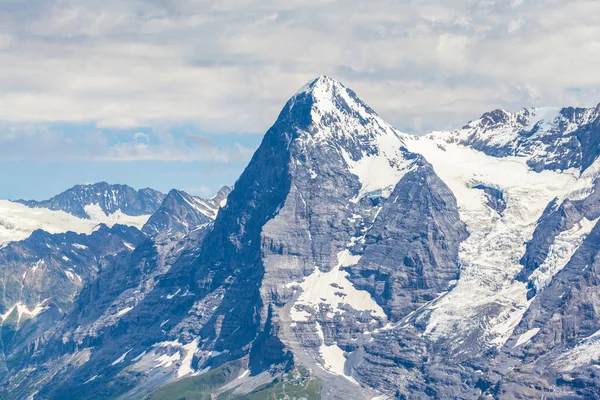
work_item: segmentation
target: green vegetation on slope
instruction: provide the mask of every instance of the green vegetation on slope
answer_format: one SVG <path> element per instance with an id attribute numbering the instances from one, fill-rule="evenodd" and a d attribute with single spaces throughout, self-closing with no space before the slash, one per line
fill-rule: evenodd
<path id="1" fill-rule="evenodd" d="M 204 374 L 179 380 L 160 388 L 155 392 L 147 397 L 147 400 L 277 400 L 281 399 L 294 400 L 318 400 L 320 396 L 321 384 L 318 378 L 314 377 L 307 369 L 300 367 L 289 373 L 255 389 L 249 393 L 241 395 L 235 394 L 233 389 L 221 393 L 221 388 L 238 377 L 242 369 L 241 361 L 234 361 Z"/>
<path id="2" fill-rule="evenodd" d="M 182 379 L 162 387 L 147 397 L 148 400 L 210 400 L 215 396 L 212 396 L 218 389 L 235 379 L 236 379 L 242 369 L 242 363 L 238 360 L 226 364 L 220 367 L 200 375 Z"/>

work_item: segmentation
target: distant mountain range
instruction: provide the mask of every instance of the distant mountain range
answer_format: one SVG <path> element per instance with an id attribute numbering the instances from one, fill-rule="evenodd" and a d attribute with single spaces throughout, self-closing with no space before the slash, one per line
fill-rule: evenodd
<path id="1" fill-rule="evenodd" d="M 120 211 L 124 214 L 132 216 L 149 215 L 153 213 L 159 208 L 165 197 L 164 193 L 148 188 L 142 189 L 137 191 L 126 185 L 112 185 L 104 182 L 87 185 L 78 185 L 45 201 L 21 200 L 16 201 L 29 207 L 42 208 L 53 210 L 61 210 L 80 218 L 91 218 L 89 208 L 97 208 L 107 215 Z"/>
<path id="2" fill-rule="evenodd" d="M 456 130 L 417 137 L 395 130 L 341 83 L 323 75 L 304 86 L 285 105 L 233 189 L 224 186 L 213 199 L 201 199 L 175 189 L 168 193 L 109 184 L 79 185 L 46 201 L 0 201 L 0 308 L 1 320 L 0 397 L 4 399 L 455 399 L 590 399 L 600 395 L 600 189 L 600 108 L 526 109 L 516 112 L 494 110 Z"/>

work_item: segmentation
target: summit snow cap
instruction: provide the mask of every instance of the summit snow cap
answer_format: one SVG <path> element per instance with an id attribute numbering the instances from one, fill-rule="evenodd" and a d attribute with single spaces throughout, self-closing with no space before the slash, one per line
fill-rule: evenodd
<path id="1" fill-rule="evenodd" d="M 361 189 L 355 200 L 359 199 L 368 193 L 383 191 L 385 197 L 414 162 L 414 155 L 409 154 L 405 147 L 405 140 L 408 135 L 400 132 L 382 119 L 351 90 L 338 81 L 323 74 L 307 83 L 291 98 L 283 112 L 283 117 L 288 124 L 291 115 L 294 132 L 294 138 L 301 152 L 305 153 L 305 158 L 340 157 L 346 169 L 359 178 Z M 316 156 L 311 153 L 316 148 L 327 148 L 331 155 L 327 156 Z"/>
<path id="2" fill-rule="evenodd" d="M 312 126 L 309 130 L 313 139 L 330 139 L 332 135 L 339 139 L 359 140 L 369 147 L 377 137 L 390 136 L 398 147 L 403 146 L 403 137 L 407 136 L 394 128 L 381 118 L 351 90 L 338 81 L 326 75 L 322 75 L 312 80 L 305 85 L 292 97 L 288 103 L 289 110 L 300 114 L 304 117 L 309 117 Z M 310 115 L 306 115 L 308 111 Z"/>
<path id="3" fill-rule="evenodd" d="M 322 75 L 317 78 L 309 82 L 298 91 L 293 98 L 294 103 L 303 98 L 309 98 L 311 101 L 311 114 L 313 122 L 326 122 L 330 116 L 342 113 L 365 120 L 371 118 L 375 117 L 379 118 L 373 110 L 359 99 L 355 93 L 336 80 L 325 75 Z M 382 124 L 388 125 L 381 120 Z"/>

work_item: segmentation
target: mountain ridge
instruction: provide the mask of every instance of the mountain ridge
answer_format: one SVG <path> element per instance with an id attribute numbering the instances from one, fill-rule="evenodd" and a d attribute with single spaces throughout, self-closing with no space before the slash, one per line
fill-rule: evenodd
<path id="1" fill-rule="evenodd" d="M 76 185 L 47 200 L 40 201 L 30 200 L 18 200 L 14 201 L 30 207 L 38 207 L 64 211 L 81 218 L 91 219 L 90 210 L 86 210 L 86 206 L 95 205 L 107 216 L 121 210 L 125 215 L 137 216 L 152 213 L 157 210 L 165 195 L 153 189 L 147 188 L 136 190 L 127 185 L 115 184 L 109 184 L 105 182 L 99 182 L 94 184 Z"/>
<path id="2" fill-rule="evenodd" d="M 452 140 L 456 140 L 465 145 L 495 156 L 519 156 L 528 158 L 528 165 L 537 172 L 544 170 L 565 170 L 573 168 L 582 172 L 598 158 L 598 138 L 594 134 L 600 127 L 600 103 L 596 106 L 588 108 L 565 107 L 525 108 L 515 112 L 498 109 L 483 114 L 481 118 L 470 122 L 462 128 L 448 133 Z"/>
<path id="3" fill-rule="evenodd" d="M 84 285 L 75 307 L 56 328 L 37 338 L 18 362 L 11 361 L 6 368 L 21 375 L 5 375 L 0 393 L 24 397 L 37 390 L 36 398 L 55 399 L 77 392 L 78 398 L 141 397 L 170 382 L 183 385 L 212 372 L 222 374 L 223 381 L 193 395 L 217 394 L 230 400 L 308 375 L 319 384 L 321 399 L 424 398 L 591 398 L 600 391 L 600 379 L 593 369 L 600 360 L 594 355 L 600 340 L 598 286 L 598 171 L 594 147 L 585 154 L 581 137 L 592 143 L 600 136 L 594 111 L 574 111 L 559 118 L 492 112 L 458 130 L 419 137 L 404 134 L 386 123 L 348 88 L 324 75 L 307 84 L 287 102 L 224 203 L 213 221 L 202 223 L 197 230 L 184 228 L 195 203 L 181 191 L 173 191 L 163 210 L 173 212 L 162 229 L 177 226 L 184 234 L 149 235 L 133 252 L 104 265 L 97 278 Z M 179 213 L 180 204 L 191 207 Z M 580 122 L 568 126 L 569 118 Z"/>

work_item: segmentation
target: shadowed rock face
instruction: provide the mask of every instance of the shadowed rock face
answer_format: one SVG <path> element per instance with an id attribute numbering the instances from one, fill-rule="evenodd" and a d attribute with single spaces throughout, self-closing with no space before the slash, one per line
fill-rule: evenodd
<path id="1" fill-rule="evenodd" d="M 467 236 L 467 232 L 459 217 L 455 198 L 448 187 L 436 176 L 430 165 L 419 157 L 417 161 L 418 166 L 406 174 L 398 183 L 365 236 L 364 245 L 357 245 L 356 251 L 363 255 L 357 264 L 349 268 L 351 281 L 358 287 L 364 288 L 371 293 L 392 321 L 397 321 L 424 304 L 434 299 L 441 293 L 449 289 L 449 285 L 459 277 L 458 254 L 458 246 Z"/>
<path id="2" fill-rule="evenodd" d="M 424 159 L 403 149 L 401 136 L 382 121 L 352 93 L 337 83 L 322 77 L 288 102 L 228 198 L 228 203 L 216 219 L 214 227 L 205 239 L 195 274 L 201 297 L 223 288 L 226 292 L 213 320 L 207 324 L 204 333 L 211 341 L 214 336 L 218 351 L 227 350 L 238 358 L 244 346 L 252 349 L 249 354 L 252 375 L 277 365 L 289 365 L 290 351 L 307 363 L 322 362 L 319 346 L 336 346 L 352 353 L 361 351 L 361 342 L 369 340 L 363 333 L 384 325 L 382 320 L 373 319 L 371 312 L 349 299 L 341 308 L 326 301 L 318 301 L 315 309 L 296 302 L 299 292 L 293 286 L 315 274 L 335 273 L 340 252 L 349 251 L 362 260 L 354 266 L 349 266 L 350 273 L 347 284 L 369 297 L 370 292 L 393 322 L 445 291 L 459 275 L 457 260 L 458 245 L 467 235 L 464 225 L 459 219 L 455 199 Z M 399 184 L 395 178 L 376 190 L 363 190 L 371 183 L 353 171 L 353 165 L 369 157 L 384 157 L 401 179 Z M 332 284 L 329 290 L 338 292 L 342 302 L 354 294 L 347 286 Z M 293 310 L 300 308 L 311 315 L 308 320 L 294 322 Z M 335 105 L 333 109 L 322 105 L 326 100 Z M 302 290 L 309 297 L 311 287 Z M 386 265 L 378 265 L 378 260 L 385 260 Z M 323 330 L 323 339 L 315 333 Z"/>
<path id="3" fill-rule="evenodd" d="M 129 372 L 138 368 L 133 356 L 147 351 L 153 357 L 173 354 L 171 347 L 152 347 L 158 342 L 169 341 L 186 345 L 199 337 L 198 350 L 191 360 L 191 368 L 198 370 L 245 357 L 252 375 L 292 368 L 297 356 L 312 367 L 323 361 L 320 346 L 334 346 L 359 355 L 368 331 L 384 325 L 385 314 L 374 315 L 355 299 L 348 299 L 340 309 L 335 303 L 323 302 L 310 309 L 310 320 L 290 326 L 290 308 L 306 307 L 296 303 L 300 290 L 292 287 L 315 273 L 337 273 L 340 254 L 346 251 L 366 258 L 365 274 L 353 270 L 344 286 L 330 287 L 342 297 L 373 293 L 375 307 L 383 307 L 394 321 L 446 289 L 459 273 L 456 257 L 458 243 L 466 234 L 450 192 L 422 158 L 404 149 L 402 135 L 385 123 L 351 91 L 327 77 L 317 79 L 289 100 L 227 199 L 227 204 L 218 214 L 213 224 L 183 239 L 160 236 L 137 247 L 132 256 L 108 263 L 95 279 L 83 288 L 73 311 L 59 326 L 46 335 L 28 362 L 56 372 L 61 368 L 55 357 L 71 360 L 75 374 L 59 372 L 39 391 L 47 398 L 58 398 L 71 390 L 93 399 L 132 390 L 143 381 L 155 386 L 170 380 L 177 369 L 159 379 L 156 370 L 144 368 L 136 378 Z M 172 191 L 145 227 L 146 232 L 171 229 L 186 232 L 185 226 L 205 222 L 188 204 L 198 205 L 182 192 Z M 379 281 L 372 281 L 374 264 L 393 248 L 396 241 L 406 254 L 376 271 Z M 328 382 L 330 392 L 345 393 L 353 385 L 344 376 Z M 132 352 L 115 366 L 110 365 L 128 349 Z M 26 393 L 26 386 L 13 386 L 13 393 Z M 78 357 L 86 357 L 85 368 L 76 367 Z M 415 231 L 408 234 L 400 231 L 403 224 Z M 415 234 L 422 240 L 409 243 Z M 95 347 L 91 355 L 85 353 L 90 346 Z M 384 217 L 392 222 L 388 230 Z M 83 386 L 82 382 L 101 375 Z M 417 220 L 422 211 L 427 218 Z M 423 201 L 432 209 L 421 208 Z M 314 334 L 321 329 L 323 337 Z"/>
<path id="4" fill-rule="evenodd" d="M 153 214 L 160 206 L 165 196 L 163 193 L 149 188 L 141 189 L 137 191 L 126 185 L 111 185 L 105 182 L 95 183 L 97 184 L 85 185 L 77 185 L 70 189 L 47 200 L 42 201 L 26 200 L 16 201 L 30 207 L 41 207 L 53 210 L 61 210 L 81 218 L 91 218 L 85 210 L 85 206 L 97 204 L 104 213 L 108 215 L 114 213 L 119 210 L 125 214 L 134 216 Z"/>
<path id="5" fill-rule="evenodd" d="M 487 205 L 491 208 L 495 210 L 501 216 L 506 208 L 506 200 L 502 191 L 496 188 L 495 188 L 480 184 L 473 186 L 474 189 L 479 189 L 483 191 L 486 195 L 487 201 Z"/>
<path id="6" fill-rule="evenodd" d="M 4 273 L 3 311 L 4 371 L 0 397 L 23 399 L 35 392 L 42 399 L 141 398 L 162 385 L 197 374 L 195 379 L 213 371 L 237 371 L 224 389 L 232 399 L 298 367 L 307 367 L 320 382 L 323 399 L 370 399 L 382 393 L 391 398 L 593 398 L 598 392 L 595 355 L 600 347 L 597 285 L 600 206 L 594 170 L 559 181 L 574 185 L 572 191 L 551 187 L 561 195 L 547 206 L 546 196 L 533 216 L 526 204 L 515 208 L 515 187 L 502 187 L 494 175 L 482 176 L 476 164 L 467 176 L 446 174 L 434 160 L 408 150 L 416 140 L 393 129 L 342 84 L 323 75 L 300 90 L 286 104 L 231 192 L 226 188 L 207 201 L 173 189 L 157 206 L 142 232 L 124 227 L 102 228 L 90 236 L 36 232 L 28 240 L 0 249 L 0 260 L 9 266 Z M 507 156 L 537 178 L 519 175 L 533 190 L 544 183 L 536 175 L 571 167 L 584 170 L 596 160 L 581 143 L 595 144 L 596 109 L 562 109 L 555 112 L 528 109 L 514 114 L 497 110 L 432 144 L 440 158 L 454 146 L 471 148 L 488 163 Z M 492 265 L 495 275 L 478 274 L 494 259 L 468 265 L 465 250 L 472 256 L 488 249 L 509 254 L 514 265 Z M 465 280 L 488 286 L 490 299 L 456 298 L 451 294 L 465 294 Z M 48 264 L 46 280 L 30 280 L 30 264 L 41 257 Z M 44 311 L 22 321 L 14 302 L 21 301 L 30 311 L 40 304 Z M 77 265 L 81 285 L 70 282 L 63 254 Z M 534 232 L 525 246 L 519 235 L 515 246 L 506 227 Z M 80 257 L 75 261 L 69 254 L 76 242 Z M 24 274 L 24 291 L 13 285 Z M 527 226 L 517 219 L 531 218 Z M 53 302 L 39 303 L 48 295 Z"/>
<path id="7" fill-rule="evenodd" d="M 0 250 L 0 273 L 1 291 L 0 308 L 3 315 L 1 323 L 2 339 L 2 373 L 7 373 L 7 366 L 15 366 L 15 359 L 20 360 L 27 348 L 37 342 L 44 333 L 53 329 L 57 322 L 72 310 L 81 289 L 91 282 L 95 282 L 104 265 L 109 265 L 131 253 L 133 249 L 145 239 L 145 235 L 136 228 L 120 225 L 116 225 L 111 228 L 102 225 L 90 235 L 78 234 L 70 232 L 62 234 L 50 234 L 41 230 L 36 231 L 25 241 L 9 243 Z"/>

